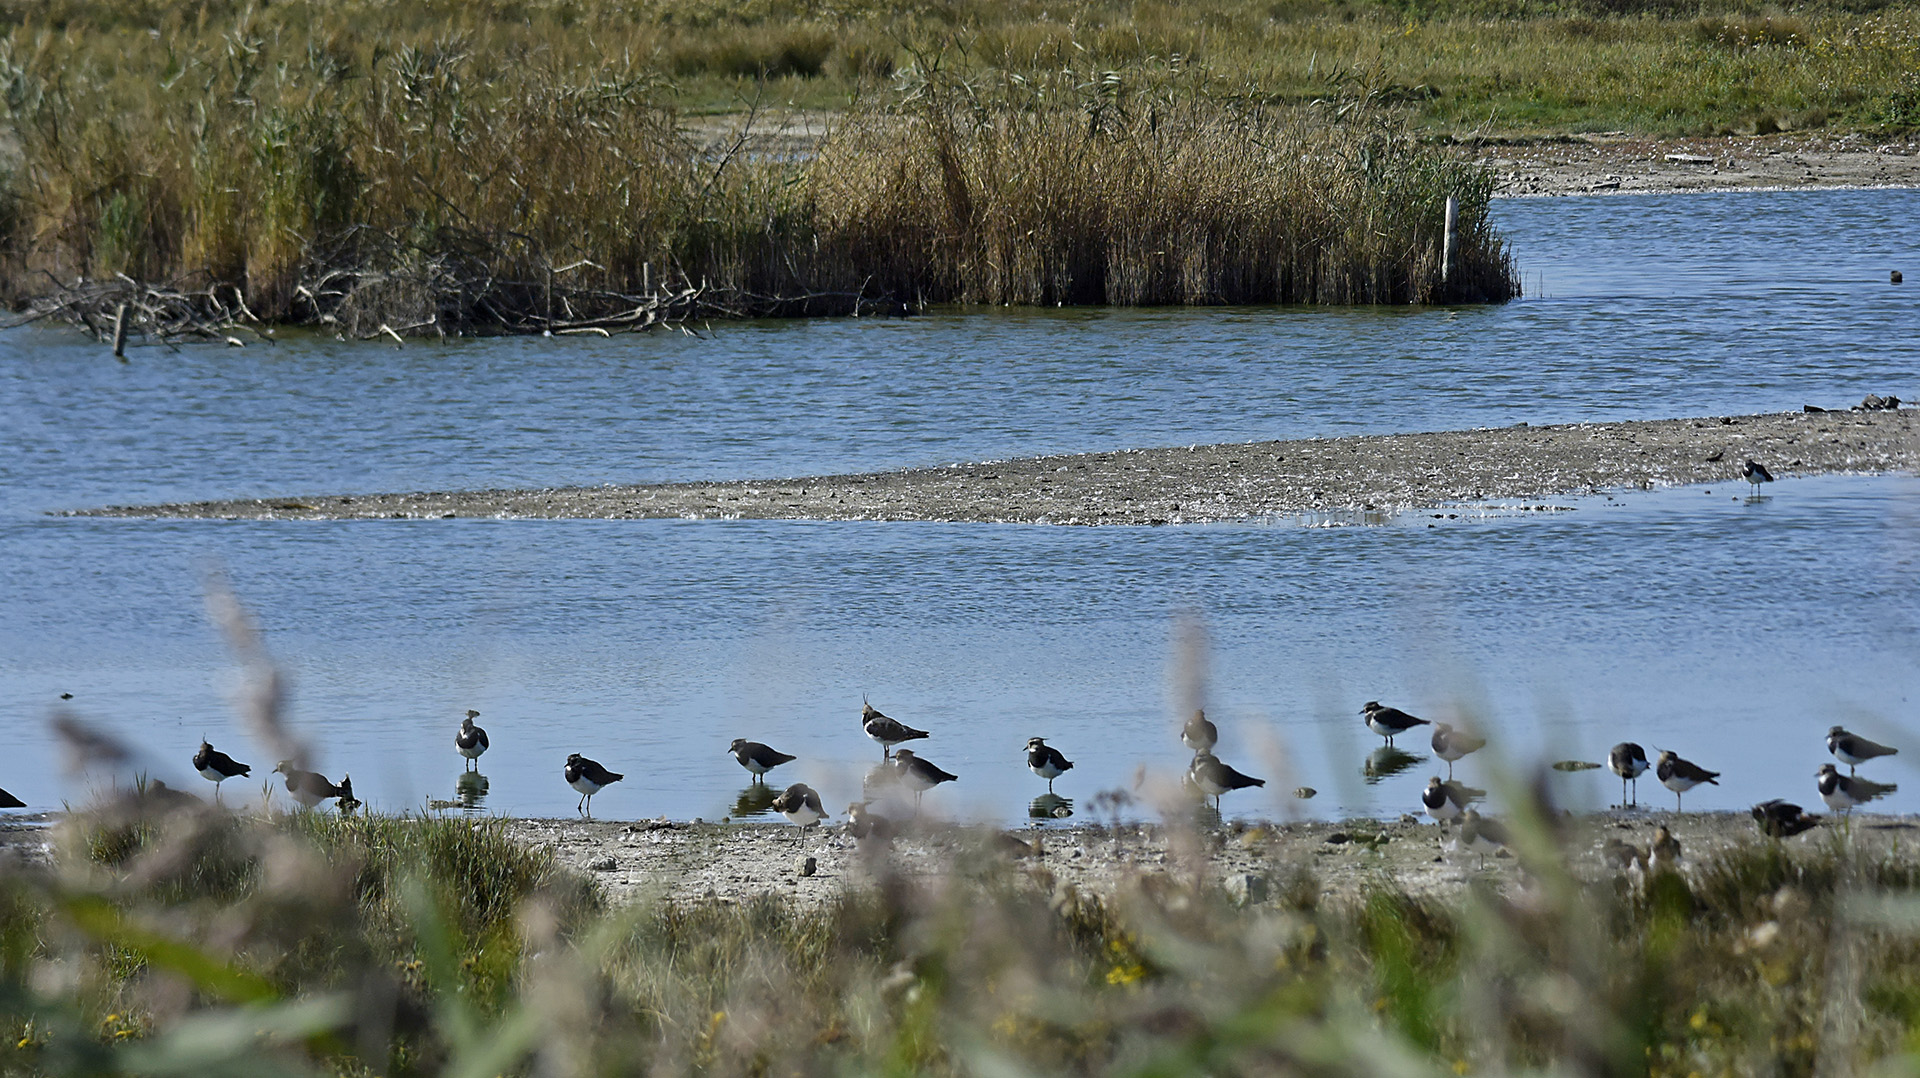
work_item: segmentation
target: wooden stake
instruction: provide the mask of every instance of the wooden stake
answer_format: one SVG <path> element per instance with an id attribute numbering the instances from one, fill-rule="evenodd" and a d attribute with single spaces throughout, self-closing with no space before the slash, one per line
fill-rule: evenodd
<path id="1" fill-rule="evenodd" d="M 1442 283 L 1446 284 L 1449 280 L 1456 246 L 1458 203 L 1457 197 L 1449 195 L 1446 202 L 1443 242 Z"/>
<path id="2" fill-rule="evenodd" d="M 120 303 L 116 309 L 113 334 L 113 354 L 115 358 L 125 361 L 124 350 L 128 329 L 126 316 L 128 307 L 126 303 Z"/>

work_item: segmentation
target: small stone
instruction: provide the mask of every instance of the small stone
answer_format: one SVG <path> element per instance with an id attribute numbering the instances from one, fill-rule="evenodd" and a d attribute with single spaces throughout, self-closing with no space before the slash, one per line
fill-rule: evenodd
<path id="1" fill-rule="evenodd" d="M 589 870 L 598 871 L 611 871 L 617 868 L 617 864 L 614 858 L 610 856 L 602 856 L 588 862 L 586 866 Z"/>
<path id="2" fill-rule="evenodd" d="M 1255 873 L 1240 873 L 1226 879 L 1225 889 L 1229 898 L 1236 906 L 1243 907 L 1264 904 L 1268 899 L 1270 891 L 1269 882 L 1265 876 Z"/>
<path id="3" fill-rule="evenodd" d="M 806 856 L 796 860 L 795 870 L 801 877 L 811 877 L 817 873 L 817 859 L 813 856 Z"/>
<path id="4" fill-rule="evenodd" d="M 1347 833 L 1337 831 L 1328 835 L 1325 840 L 1325 844 L 1336 845 L 1344 844 L 1350 841 L 1350 837 Z"/>
<path id="5" fill-rule="evenodd" d="M 1306 786 L 1302 786 L 1297 788 L 1292 792 L 1295 798 L 1304 800 L 1314 798 L 1317 794 L 1317 790 L 1311 787 Z"/>

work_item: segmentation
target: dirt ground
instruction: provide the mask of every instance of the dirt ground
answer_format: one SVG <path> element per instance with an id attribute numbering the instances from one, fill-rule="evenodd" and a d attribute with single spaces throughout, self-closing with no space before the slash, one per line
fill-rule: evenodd
<path id="1" fill-rule="evenodd" d="M 1920 142 L 1911 138 L 1883 141 L 1852 135 L 1797 133 L 1658 140 L 1610 133 L 1559 137 L 1482 140 L 1459 149 L 1490 167 L 1498 179 L 1497 193 L 1506 196 L 1549 196 L 1591 194 L 1644 194 L 1773 189 L 1807 189 L 1849 187 L 1920 187 Z"/>
<path id="2" fill-rule="evenodd" d="M 74 509 L 74 515 L 225 519 L 633 518 L 879 520 L 1147 525 L 1271 519 L 1320 514 L 1382 514 L 1502 499 L 1536 499 L 1707 482 L 1737 484 L 1743 460 L 1756 458 L 1780 478 L 1835 472 L 1878 473 L 1920 471 L 1920 434 L 1913 409 L 1871 411 L 1830 411 L 1457 431 L 1113 451 L 843 476 L 534 490 L 310 495 L 169 505 Z"/>

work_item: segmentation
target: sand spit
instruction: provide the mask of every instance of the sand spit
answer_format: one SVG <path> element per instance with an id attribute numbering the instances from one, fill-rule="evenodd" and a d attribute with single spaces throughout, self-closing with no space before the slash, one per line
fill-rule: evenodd
<path id="1" fill-rule="evenodd" d="M 802 519 L 1150 525 L 1395 512 L 1493 500 L 1526 500 L 1696 483 L 1737 483 L 1742 462 L 1755 457 L 1781 478 L 1827 473 L 1910 473 L 1920 470 L 1920 439 L 1911 410 L 1831 411 L 1491 429 L 1113 451 L 839 476 L 530 490 L 315 495 L 73 510 L 75 516 L 270 520 L 415 519 L 482 517 L 565 519 Z"/>
<path id="2" fill-rule="evenodd" d="M 1819 132 L 1656 139 L 1613 132 L 1562 136 L 1465 139 L 1460 150 L 1495 172 L 1498 196 L 1546 196 L 1592 194 L 1665 194 L 1727 191 L 1920 186 L 1920 143 L 1910 138 L 1886 140 L 1854 134 L 1834 135 Z"/>

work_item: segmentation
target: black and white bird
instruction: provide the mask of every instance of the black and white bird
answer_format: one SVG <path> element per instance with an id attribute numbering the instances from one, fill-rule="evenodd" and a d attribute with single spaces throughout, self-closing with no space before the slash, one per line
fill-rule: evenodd
<path id="1" fill-rule="evenodd" d="M 1773 838 L 1785 838 L 1802 833 L 1818 825 L 1823 821 L 1823 817 L 1805 813 L 1801 806 L 1781 799 L 1772 799 L 1752 806 L 1750 812 L 1761 832 Z"/>
<path id="2" fill-rule="evenodd" d="M 469 769 L 477 770 L 477 760 L 489 747 L 489 740 L 485 731 L 473 722 L 481 714 L 476 710 L 469 709 L 454 740 L 457 750 L 469 763 Z"/>
<path id="3" fill-rule="evenodd" d="M 1219 799 L 1224 793 L 1250 787 L 1264 787 L 1265 780 L 1246 775 L 1229 766 L 1209 752 L 1200 752 L 1194 757 L 1186 775 L 1192 785 L 1203 793 L 1214 798 L 1216 812 L 1219 806 Z"/>
<path id="4" fill-rule="evenodd" d="M 299 769 L 290 761 L 283 760 L 276 765 L 275 772 L 283 775 L 286 791 L 304 807 L 310 810 L 329 798 L 337 800 L 342 811 L 350 811 L 351 805 L 359 804 L 353 797 L 350 776 L 343 776 L 342 782 L 336 785 L 319 773 Z"/>
<path id="5" fill-rule="evenodd" d="M 1418 718 L 1396 708 L 1386 707 L 1374 700 L 1365 704 L 1362 710 L 1365 723 L 1370 730 L 1385 739 L 1387 744 L 1392 744 L 1394 737 L 1409 730 L 1418 725 L 1428 725 L 1428 720 Z"/>
<path id="6" fill-rule="evenodd" d="M 0 790 L 0 808 L 6 809 L 17 808 L 23 808 L 27 805 L 15 796 L 1 788 Z"/>
<path id="7" fill-rule="evenodd" d="M 909 749 L 899 749 L 893 753 L 894 768 L 899 781 L 915 792 L 917 810 L 921 794 L 939 784 L 956 780 L 958 776 L 945 771 L 927 760 L 918 757 Z"/>
<path id="8" fill-rule="evenodd" d="M 795 783 L 773 799 L 771 807 L 800 828 L 799 834 L 804 837 L 805 830 L 818 824 L 827 817 L 819 795 L 814 789 L 803 783 Z"/>
<path id="9" fill-rule="evenodd" d="M 1822 765 L 1817 774 L 1818 788 L 1823 800 L 1832 811 L 1849 813 L 1853 807 L 1897 791 L 1897 784 L 1883 784 L 1861 778 L 1840 775 L 1835 765 L 1829 763 Z"/>
<path id="10" fill-rule="evenodd" d="M 847 809 L 847 831 L 853 836 L 857 849 L 864 853 L 881 850 L 890 845 L 897 833 L 897 827 L 893 820 L 870 810 L 868 801 L 859 801 L 849 805 Z"/>
<path id="11" fill-rule="evenodd" d="M 1482 749 L 1487 743 L 1487 739 L 1474 735 L 1443 722 L 1434 723 L 1431 745 L 1435 755 L 1448 762 L 1448 778 L 1452 778 L 1452 764 L 1465 756 Z"/>
<path id="12" fill-rule="evenodd" d="M 1466 795 L 1465 789 L 1457 784 L 1443 781 L 1437 776 L 1432 776 L 1420 797 L 1426 812 L 1435 821 L 1444 822 L 1459 818 L 1469 806 L 1470 800 Z"/>
<path id="13" fill-rule="evenodd" d="M 591 797 L 604 788 L 623 779 L 623 774 L 611 772 L 600 764 L 577 753 L 571 753 L 567 758 L 563 773 L 568 786 L 583 794 L 575 810 L 591 817 Z"/>
<path id="14" fill-rule="evenodd" d="M 1053 790 L 1052 781 L 1075 766 L 1060 751 L 1045 744 L 1041 737 L 1031 737 L 1027 743 L 1027 764 L 1031 771 L 1049 782 L 1049 793 Z"/>
<path id="15" fill-rule="evenodd" d="M 1211 752 L 1218 742 L 1218 730 L 1216 725 L 1205 717 L 1204 710 L 1196 709 L 1193 715 L 1184 725 L 1181 732 L 1181 743 L 1198 754 Z"/>
<path id="16" fill-rule="evenodd" d="M 1896 754 L 1898 750 L 1872 741 L 1847 731 L 1842 726 L 1831 726 L 1827 739 L 1827 746 L 1830 753 L 1850 766 L 1850 772 L 1860 764 L 1877 757 Z"/>
<path id="17" fill-rule="evenodd" d="M 735 738 L 727 749 L 741 766 L 753 774 L 755 781 L 762 781 L 760 777 L 773 768 L 796 759 L 793 755 L 782 753 L 762 743 Z"/>
<path id="18" fill-rule="evenodd" d="M 1703 783 L 1718 785 L 1716 779 L 1722 773 L 1708 771 L 1682 758 L 1670 751 L 1661 750 L 1655 769 L 1658 778 L 1665 786 L 1676 793 L 1676 812 L 1681 811 L 1681 794 Z"/>
<path id="19" fill-rule="evenodd" d="M 1463 812 L 1461 825 L 1456 842 L 1459 849 L 1471 851 L 1482 856 L 1495 853 L 1500 849 L 1511 845 L 1511 837 L 1506 827 L 1497 821 L 1482 817 L 1477 810 L 1469 808 Z"/>
<path id="20" fill-rule="evenodd" d="M 1614 773 L 1622 778 L 1623 784 L 1622 807 L 1630 807 L 1637 802 L 1637 778 L 1649 768 L 1649 761 L 1643 747 L 1636 743 L 1622 742 L 1611 748 L 1608 758 L 1608 766 Z M 1628 782 L 1633 782 L 1633 794 L 1630 799 L 1628 792 Z"/>
<path id="21" fill-rule="evenodd" d="M 250 776 L 250 765 L 239 763 L 225 753 L 216 750 L 204 739 L 192 760 L 193 767 L 200 775 L 216 784 L 216 801 L 219 797 L 220 785 L 225 779 Z"/>
<path id="22" fill-rule="evenodd" d="M 1751 484 L 1753 491 L 1757 494 L 1761 484 L 1773 482 L 1774 478 L 1765 466 L 1752 459 L 1747 459 L 1742 469 L 1742 476 Z"/>
<path id="23" fill-rule="evenodd" d="M 893 747 L 907 741 L 929 737 L 928 732 L 912 728 L 883 714 L 863 700 L 862 727 L 867 736 L 883 746 L 883 760 L 890 755 Z"/>

